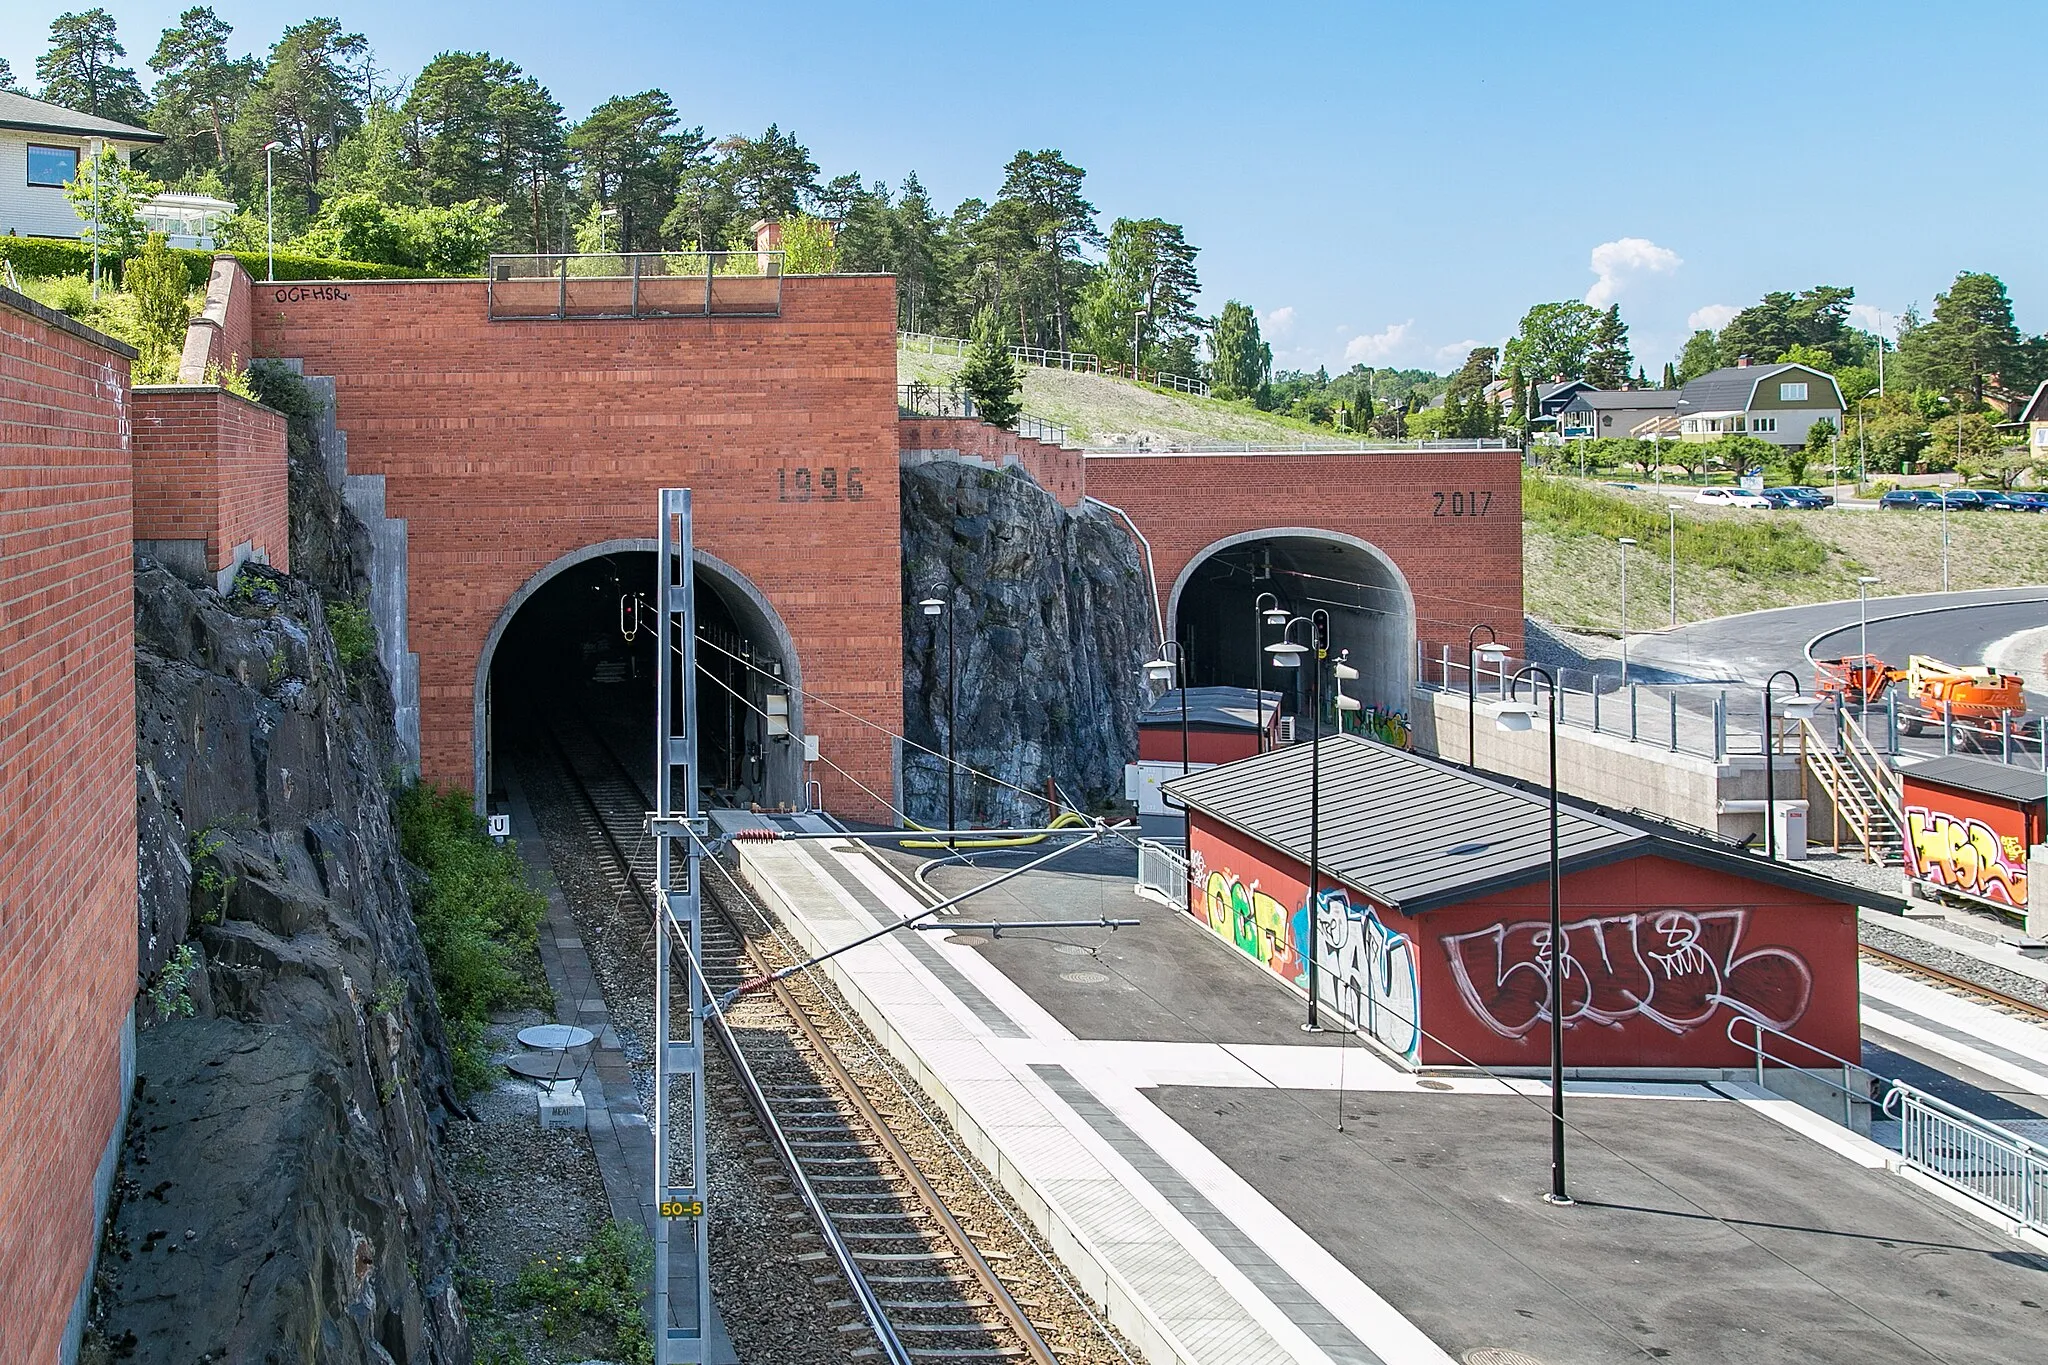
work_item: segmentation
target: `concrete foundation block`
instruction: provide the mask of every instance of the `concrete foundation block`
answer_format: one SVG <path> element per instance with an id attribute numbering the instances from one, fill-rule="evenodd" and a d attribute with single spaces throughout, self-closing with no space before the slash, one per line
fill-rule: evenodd
<path id="1" fill-rule="evenodd" d="M 539 1123 L 543 1129 L 584 1129 L 587 1121 L 587 1103 L 576 1080 L 571 1079 L 546 1082 L 537 1097 Z"/>

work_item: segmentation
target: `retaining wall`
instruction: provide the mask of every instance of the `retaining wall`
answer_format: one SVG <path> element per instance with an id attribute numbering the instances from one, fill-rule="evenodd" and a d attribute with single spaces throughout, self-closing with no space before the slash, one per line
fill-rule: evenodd
<path id="1" fill-rule="evenodd" d="M 213 385 L 142 386 L 135 389 L 133 442 L 136 549 L 158 559 L 190 582 L 227 589 L 239 564 L 252 558 L 289 572 L 286 419 L 279 413 Z"/>
<path id="2" fill-rule="evenodd" d="M 972 418 L 909 417 L 899 420 L 901 462 L 907 467 L 935 459 L 959 459 L 994 467 L 1021 466 L 1037 483 L 1071 510 L 1080 506 L 1086 493 L 1085 458 L 1082 452 L 1007 431 Z"/>

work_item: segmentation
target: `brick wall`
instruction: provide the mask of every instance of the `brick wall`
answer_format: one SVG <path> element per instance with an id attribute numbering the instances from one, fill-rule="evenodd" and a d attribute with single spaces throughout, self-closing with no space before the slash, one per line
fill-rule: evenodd
<path id="1" fill-rule="evenodd" d="M 197 542 L 203 546 L 203 568 L 215 575 L 234 563 L 236 547 L 249 543 L 256 558 L 288 571 L 288 479 L 285 418 L 275 411 L 211 385 L 143 386 L 133 390 L 134 534 L 138 541 Z"/>
<path id="2" fill-rule="evenodd" d="M 125 398 L 131 352 L 0 289 L 0 656 L 6 661 L 0 703 L 0 1066 L 0 1297 L 0 1360 L 53 1361 L 96 1241 L 94 1174 L 123 1109 L 122 1035 L 136 982 L 135 745 L 129 424 Z"/>
<path id="3" fill-rule="evenodd" d="M 658 487 L 693 487 L 698 547 L 742 572 L 769 600 L 793 636 L 810 702 L 804 720 L 828 759 L 886 798 L 894 789 L 890 732 L 901 732 L 901 629 L 893 281 L 884 276 L 785 278 L 780 318 L 488 322 L 483 282 L 385 281 L 255 288 L 254 331 L 260 355 L 300 358 L 308 375 L 332 376 L 352 473 L 385 475 L 388 514 L 408 521 L 411 641 L 420 658 L 422 769 L 427 778 L 471 786 L 474 682 L 485 638 L 513 593 L 558 557 L 602 541 L 654 536 Z M 830 808 L 855 815 L 884 815 L 882 807 L 826 763 L 818 766 Z"/>
<path id="4" fill-rule="evenodd" d="M 236 259 L 224 256 L 215 258 L 203 313 L 189 325 L 178 377 L 181 384 L 207 383 L 209 366 L 246 368 L 254 354 L 251 305 L 253 282 Z"/>
<path id="5" fill-rule="evenodd" d="M 1385 552 L 1406 579 L 1415 599 L 1417 637 L 1432 658 L 1446 644 L 1462 659 L 1473 623 L 1489 623 L 1517 656 L 1522 644 L 1521 459 L 1517 451 L 1428 451 L 1299 454 L 1088 456 L 1087 493 L 1127 511 L 1151 543 L 1163 609 L 1168 608 L 1177 576 L 1202 550 L 1231 535 L 1279 527 L 1322 529 L 1356 536 Z"/>
<path id="6" fill-rule="evenodd" d="M 905 463 L 932 458 L 966 458 L 1000 466 L 1019 463 L 1041 487 L 1055 495 L 1067 508 L 1079 508 L 1086 492 L 1085 457 L 1081 451 L 1019 435 L 971 418 L 911 417 L 900 420 L 900 450 Z"/>

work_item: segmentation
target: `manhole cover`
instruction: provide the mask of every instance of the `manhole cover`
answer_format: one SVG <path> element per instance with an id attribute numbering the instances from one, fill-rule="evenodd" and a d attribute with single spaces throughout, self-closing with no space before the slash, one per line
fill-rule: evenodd
<path id="1" fill-rule="evenodd" d="M 555 1023 L 533 1026 L 520 1030 L 517 1036 L 520 1043 L 528 1048 L 543 1049 L 566 1049 L 587 1046 L 594 1040 L 590 1030 L 572 1025 Z"/>
<path id="2" fill-rule="evenodd" d="M 1516 1349 L 1483 1347 L 1469 1350 L 1461 1356 L 1464 1365 L 1545 1365 L 1538 1357 Z"/>
<path id="3" fill-rule="evenodd" d="M 990 939 L 986 936 L 972 934 L 956 933 L 948 936 L 944 941 L 949 944 L 965 946 L 983 946 L 989 943 Z"/>
<path id="4" fill-rule="evenodd" d="M 1095 950 L 1086 946 L 1068 943 L 1054 944 L 1054 951 L 1066 955 L 1093 955 Z"/>
<path id="5" fill-rule="evenodd" d="M 1087 971 L 1073 971 L 1059 974 L 1061 979 L 1068 982 L 1078 984 L 1098 984 L 1109 980 L 1108 976 L 1099 972 Z"/>
<path id="6" fill-rule="evenodd" d="M 1454 1088 L 1445 1081 L 1423 1078 L 1416 1081 L 1419 1087 L 1437 1091 L 1449 1091 Z M 1481 1348 L 1485 1349 L 1495 1349 L 1493 1348 Z"/>
<path id="7" fill-rule="evenodd" d="M 576 1077 L 583 1070 L 582 1063 L 573 1059 L 565 1052 L 536 1054 L 519 1054 L 512 1057 L 506 1063 L 507 1070 L 513 1074 L 528 1079 L 545 1081 Z"/>

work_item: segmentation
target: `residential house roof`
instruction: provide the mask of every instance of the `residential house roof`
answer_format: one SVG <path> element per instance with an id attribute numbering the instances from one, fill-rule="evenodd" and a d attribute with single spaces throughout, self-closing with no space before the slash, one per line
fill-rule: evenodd
<path id="1" fill-rule="evenodd" d="M 79 112 L 13 92 L 0 91 L 0 128 L 88 137 L 99 136 L 122 141 L 145 143 L 162 143 L 165 135 L 144 128 Z"/>
<path id="2" fill-rule="evenodd" d="M 1171 781 L 1161 788 L 1169 798 L 1305 863 L 1308 857 L 1310 760 L 1320 750 L 1320 865 L 1327 874 L 1406 915 L 1434 910 L 1546 878 L 1549 866 L 1549 795 L 1355 735 L 1337 735 L 1316 745 L 1298 744 Z M 1566 873 L 1650 854 L 1787 888 L 1841 903 L 1898 909 L 1903 901 L 1740 851 L 1734 846 L 1644 817 L 1623 817 L 1567 799 L 1559 801 L 1559 860 Z"/>
<path id="3" fill-rule="evenodd" d="M 1584 409 L 1598 411 L 1641 410 L 1666 410 L 1675 408 L 1679 398 L 1678 390 L 1646 389 L 1625 390 L 1588 390 L 1573 396 L 1564 410 Z"/>
<path id="4" fill-rule="evenodd" d="M 2048 422 L 2048 380 L 2044 380 L 2035 390 L 2025 406 L 2015 420 L 2023 422 Z"/>
<path id="5" fill-rule="evenodd" d="M 1681 415 L 1688 416 L 1705 413 L 1744 412 L 1750 408 L 1759 383 L 1795 371 L 1826 383 L 1835 396 L 1838 410 L 1846 409 L 1835 381 L 1824 372 L 1793 363 L 1725 367 L 1704 373 L 1683 386 L 1675 409 Z"/>

